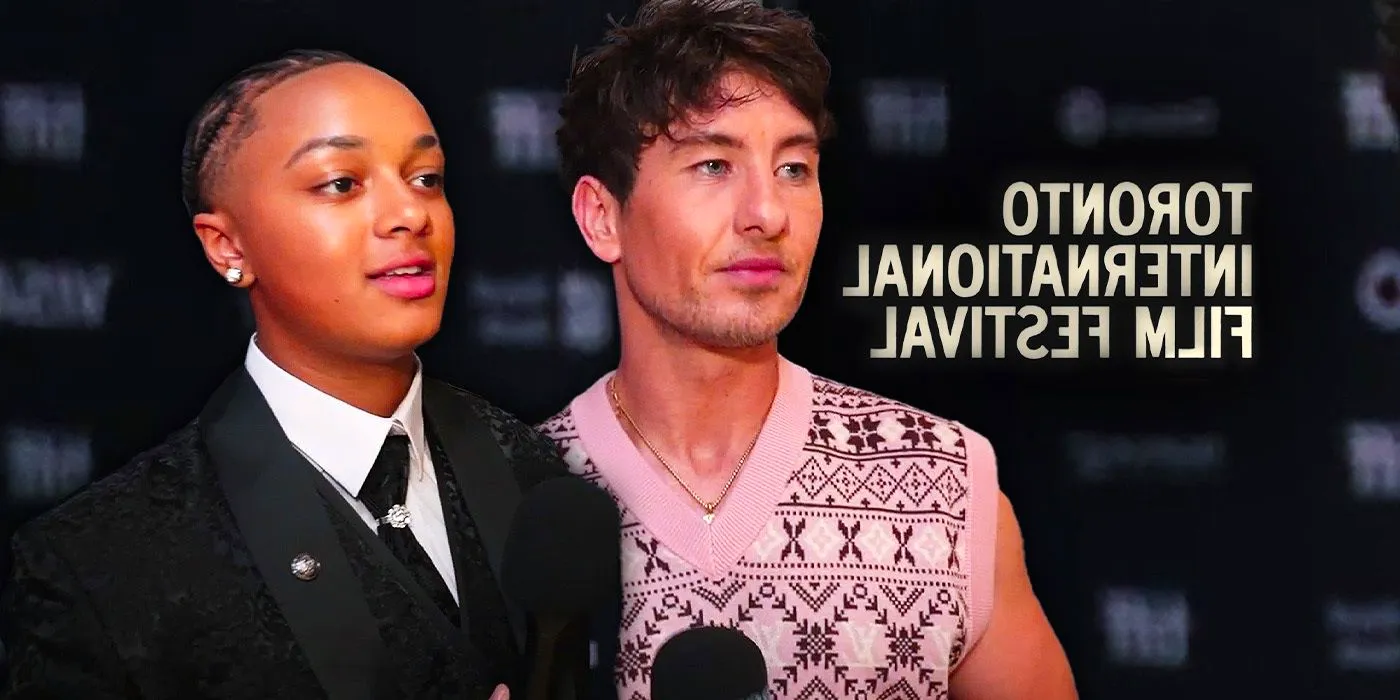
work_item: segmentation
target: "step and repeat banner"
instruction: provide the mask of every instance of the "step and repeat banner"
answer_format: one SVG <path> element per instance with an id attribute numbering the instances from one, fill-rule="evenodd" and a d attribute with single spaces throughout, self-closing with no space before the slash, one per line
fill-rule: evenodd
<path id="1" fill-rule="evenodd" d="M 1400 163 L 1395 122 L 1384 100 L 1369 3 L 1172 2 L 904 0 L 787 0 L 815 20 L 833 62 L 838 134 L 822 160 L 827 222 L 806 306 L 782 340 L 785 354 L 815 371 L 965 422 L 994 439 L 1003 487 L 1019 510 L 1034 584 L 1072 659 L 1084 698 L 1107 700 L 1250 697 L 1314 699 L 1397 698 L 1400 684 L 1400 376 L 1390 370 L 1400 350 Z M 611 279 L 581 243 L 557 178 L 553 136 L 560 92 L 575 47 L 596 43 L 608 19 L 636 9 L 628 0 L 356 1 L 247 1 L 133 9 L 113 2 L 4 3 L 0 16 L 0 534 L 111 470 L 192 417 L 214 386 L 242 357 L 251 327 L 246 306 L 207 267 L 179 201 L 178 162 L 187 120 L 217 84 L 241 67 L 294 47 L 341 48 L 397 76 L 419 95 L 437 124 L 453 167 L 449 187 L 460 235 L 444 332 L 422 353 L 431 370 L 535 421 L 554 412 L 617 360 Z M 1149 258 L 1149 242 L 1196 287 L 1181 303 L 1088 292 L 1114 275 L 1114 244 Z M 1055 290 L 1053 270 L 1104 268 L 1104 281 L 1071 272 Z M 1121 236 L 1167 215 L 1158 238 Z M 1053 290 L 1038 301 L 1013 290 L 1024 283 Z M 1095 221 L 1074 217 L 1099 202 Z"/>

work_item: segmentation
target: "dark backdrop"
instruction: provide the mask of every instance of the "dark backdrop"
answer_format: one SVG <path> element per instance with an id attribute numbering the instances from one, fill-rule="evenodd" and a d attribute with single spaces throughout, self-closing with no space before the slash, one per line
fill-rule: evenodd
<path id="1" fill-rule="evenodd" d="M 1374 74 L 1373 21 L 1365 1 L 975 2 L 971 0 L 797 0 L 819 25 L 836 71 L 832 95 L 842 129 L 822 163 L 828 220 L 807 305 L 782 340 L 785 354 L 812 370 L 966 422 L 994 440 L 1004 489 L 1019 508 L 1034 584 L 1067 647 L 1085 699 L 1144 700 L 1192 697 L 1394 698 L 1400 690 L 1400 537 L 1400 416 L 1393 365 L 1400 328 L 1400 257 L 1395 248 L 1396 134 Z M 451 159 L 450 191 L 461 235 L 445 331 L 422 354 L 433 373 L 476 390 L 532 421 L 550 414 L 616 362 L 610 282 L 578 239 L 553 169 L 554 112 L 573 46 L 596 41 L 607 13 L 630 13 L 626 0 L 352 1 L 136 3 L 59 1 L 0 5 L 0 534 L 115 467 L 187 420 L 245 350 L 249 329 L 239 298 L 207 268 L 178 199 L 178 161 L 185 124 L 205 96 L 234 70 L 292 47 L 342 48 L 406 81 L 433 114 Z M 852 274 L 842 266 L 859 242 L 957 242 L 997 227 L 995 203 L 1011 174 L 1029 171 L 1074 181 L 1107 171 L 1211 179 L 1224 172 L 1254 181 L 1258 360 L 1245 370 L 1166 372 L 1159 365 L 1109 370 L 867 359 L 880 337 L 878 313 L 839 295 Z"/>

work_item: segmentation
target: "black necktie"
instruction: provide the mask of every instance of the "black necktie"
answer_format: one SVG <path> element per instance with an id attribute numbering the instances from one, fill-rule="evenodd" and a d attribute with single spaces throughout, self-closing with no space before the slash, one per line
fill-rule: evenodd
<path id="1" fill-rule="evenodd" d="M 389 435 L 358 495 L 359 499 L 376 518 L 384 518 L 394 505 L 403 505 L 406 499 L 410 464 L 410 441 L 406 435 Z M 408 527 L 397 528 L 381 520 L 376 531 L 388 548 L 403 564 L 446 615 L 456 623 L 458 619 L 458 607 L 440 573 Z"/>

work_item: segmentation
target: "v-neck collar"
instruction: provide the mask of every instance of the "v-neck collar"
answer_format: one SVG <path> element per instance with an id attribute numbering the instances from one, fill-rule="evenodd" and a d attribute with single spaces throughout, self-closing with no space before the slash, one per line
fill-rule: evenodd
<path id="1" fill-rule="evenodd" d="M 704 510 L 667 474 L 652 467 L 626 433 L 611 406 L 606 388 L 615 372 L 610 372 L 569 404 L 583 448 L 607 484 L 660 543 L 714 580 L 727 574 L 767 526 L 792 474 L 796 472 L 809 433 L 813 387 L 811 375 L 803 368 L 780 357 L 778 391 L 749 458 L 717 510 L 712 524 L 703 520 Z"/>

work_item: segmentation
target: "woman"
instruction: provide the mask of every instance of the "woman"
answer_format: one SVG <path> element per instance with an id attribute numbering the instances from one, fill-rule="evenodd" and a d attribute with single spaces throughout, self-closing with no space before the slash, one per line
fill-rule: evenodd
<path id="1" fill-rule="evenodd" d="M 21 530 L 14 539 L 14 571 L 0 607 L 12 668 L 5 697 L 158 698 L 501 698 L 522 676 L 520 616 L 503 601 L 494 572 L 518 492 L 566 471 L 546 439 L 476 396 L 424 378 L 414 351 L 439 329 L 454 248 L 453 216 L 443 193 L 444 155 L 430 119 L 413 95 L 396 80 L 341 53 L 296 52 L 246 70 L 218 90 L 195 119 L 185 147 L 184 196 L 208 261 L 229 284 L 247 291 L 257 325 L 244 363 L 215 394 L 199 417 L 166 441 Z"/>

